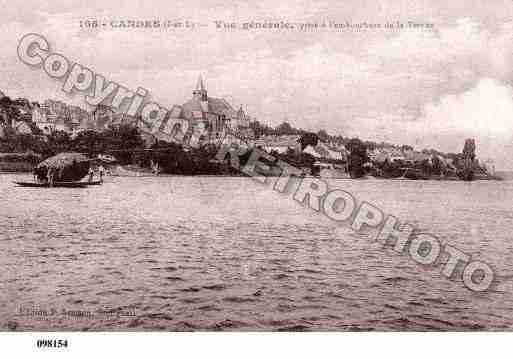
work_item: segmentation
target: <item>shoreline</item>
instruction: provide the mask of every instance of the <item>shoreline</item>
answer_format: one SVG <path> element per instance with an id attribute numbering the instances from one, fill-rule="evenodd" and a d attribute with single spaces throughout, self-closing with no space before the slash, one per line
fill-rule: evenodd
<path id="1" fill-rule="evenodd" d="M 498 178 L 476 179 L 472 181 L 466 181 L 459 179 L 444 179 L 440 178 L 434 179 L 419 179 L 397 178 L 371 177 L 355 178 L 337 177 L 304 176 L 304 178 L 315 178 L 329 180 L 335 179 L 337 180 L 360 181 L 374 180 L 383 181 L 397 181 L 420 182 L 471 182 L 492 181 L 503 182 L 508 180 L 503 178 Z M 105 176 L 115 178 L 119 177 L 126 178 L 153 178 L 164 177 L 162 178 L 171 177 L 190 177 L 213 178 L 242 178 L 248 176 L 242 175 L 192 175 L 170 174 L 161 174 L 157 176 L 149 174 L 142 174 L 144 175 L 132 176 L 109 175 Z M 32 175 L 32 171 L 12 171 L 0 170 L 0 175 L 11 175 L 15 174 L 24 175 Z M 266 176 L 270 178 L 279 176 Z"/>

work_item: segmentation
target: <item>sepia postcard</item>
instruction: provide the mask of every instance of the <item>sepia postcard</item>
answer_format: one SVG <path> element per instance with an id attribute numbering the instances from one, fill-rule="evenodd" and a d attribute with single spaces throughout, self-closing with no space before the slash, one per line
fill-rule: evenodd
<path id="1" fill-rule="evenodd" d="M 512 331 L 513 323 L 513 2 L 504 0 L 254 1 L 29 1 L 4 3 L 0 12 L 0 326 L 2 332 L 339 332 L 439 332 Z M 65 348 L 69 343 L 57 334 L 37 340 L 37 348 Z"/>

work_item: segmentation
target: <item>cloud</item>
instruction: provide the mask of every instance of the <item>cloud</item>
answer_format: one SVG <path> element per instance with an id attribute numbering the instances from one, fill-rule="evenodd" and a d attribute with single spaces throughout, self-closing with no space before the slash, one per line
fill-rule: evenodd
<path id="1" fill-rule="evenodd" d="M 484 78 L 479 81 L 476 86 L 460 94 L 442 96 L 438 101 L 426 104 L 423 110 L 424 114 L 417 120 L 405 123 L 404 129 L 419 147 L 438 148 L 446 151 L 455 152 L 460 152 L 465 138 L 475 138 L 478 146 L 478 155 L 482 158 L 495 158 L 499 166 L 513 169 L 513 87 L 490 78 Z"/>

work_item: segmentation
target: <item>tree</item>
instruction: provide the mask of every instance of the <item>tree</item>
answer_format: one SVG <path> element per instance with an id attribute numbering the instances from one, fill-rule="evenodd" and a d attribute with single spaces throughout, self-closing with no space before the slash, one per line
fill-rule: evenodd
<path id="1" fill-rule="evenodd" d="M 297 130 L 292 127 L 288 122 L 283 122 L 283 123 L 277 126 L 275 130 L 276 135 L 280 136 L 281 135 L 292 135 L 297 133 Z"/>
<path id="2" fill-rule="evenodd" d="M 249 126 L 253 131 L 256 138 L 259 138 L 263 136 L 273 135 L 276 131 L 271 127 L 264 124 L 262 124 L 258 121 L 256 120 L 251 122 L 250 122 Z"/>
<path id="3" fill-rule="evenodd" d="M 12 125 L 12 119 L 19 120 L 21 116 L 19 109 L 15 102 L 11 100 L 9 96 L 5 96 L 0 99 L 0 120 L 6 124 Z"/>
<path id="4" fill-rule="evenodd" d="M 319 142 L 319 138 L 317 134 L 311 132 L 307 132 L 302 135 L 301 136 L 298 141 L 301 145 L 301 151 L 302 151 L 309 145 L 313 146 L 313 147 L 317 146 L 318 142 Z"/>
<path id="5" fill-rule="evenodd" d="M 129 124 L 123 124 L 119 125 L 110 125 L 107 130 L 101 133 L 101 141 L 103 144 L 104 151 L 109 152 L 109 151 L 114 152 L 115 157 L 122 163 L 130 163 L 134 152 L 134 150 L 143 149 L 144 147 L 144 142 L 138 128 Z"/>
<path id="6" fill-rule="evenodd" d="M 72 142 L 72 147 L 74 151 L 82 153 L 87 153 L 90 157 L 95 156 L 100 153 L 104 152 L 105 144 L 101 134 L 93 130 L 88 130 L 79 133 Z"/>
<path id="7" fill-rule="evenodd" d="M 317 132 L 317 135 L 320 141 L 324 142 L 328 142 L 330 137 L 327 132 L 323 129 L 322 129 Z"/>
<path id="8" fill-rule="evenodd" d="M 445 165 L 437 155 L 436 155 L 432 157 L 432 173 L 438 175 L 440 175 L 444 173 L 445 171 Z"/>
<path id="9" fill-rule="evenodd" d="M 468 159 L 473 162 L 475 158 L 475 149 L 476 151 L 475 140 L 473 139 L 466 139 L 464 145 L 463 151 L 462 151 L 464 159 Z"/>
<path id="10" fill-rule="evenodd" d="M 369 160 L 367 154 L 367 149 L 365 144 L 361 140 L 357 138 L 353 138 L 347 143 L 346 147 L 350 153 L 348 158 L 348 162 L 349 170 L 351 178 L 360 178 L 364 176 L 365 172 L 363 165 Z"/>
<path id="11" fill-rule="evenodd" d="M 63 131 L 55 131 L 51 133 L 51 134 L 47 136 L 47 142 L 46 140 L 47 146 L 46 153 L 44 153 L 45 157 L 54 155 L 61 152 L 66 152 L 70 151 L 72 146 L 72 142 L 69 134 Z"/>
<path id="12" fill-rule="evenodd" d="M 462 153 L 463 157 L 463 169 L 459 175 L 463 180 L 470 181 L 474 179 L 475 161 L 475 152 L 476 148 L 474 139 L 466 139 L 464 145 Z"/>

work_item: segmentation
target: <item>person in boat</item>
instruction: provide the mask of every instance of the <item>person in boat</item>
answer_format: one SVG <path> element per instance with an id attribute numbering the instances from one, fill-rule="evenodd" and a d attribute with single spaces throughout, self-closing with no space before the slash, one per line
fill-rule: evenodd
<path id="1" fill-rule="evenodd" d="M 48 182 L 51 187 L 54 185 L 54 181 L 55 171 L 51 166 L 49 169 L 48 167 L 47 176 Z"/>
<path id="2" fill-rule="evenodd" d="M 36 179 L 37 183 L 44 184 L 42 183 L 47 183 L 47 178 L 46 174 L 39 171 L 39 172 L 36 173 Z"/>
<path id="3" fill-rule="evenodd" d="M 101 164 L 98 169 L 99 174 L 100 182 L 103 182 L 103 176 L 105 172 L 105 169 Z"/>
<path id="4" fill-rule="evenodd" d="M 89 182 L 93 182 L 93 180 L 94 172 L 92 168 L 90 168 L 88 172 L 89 177 L 88 180 Z"/>

